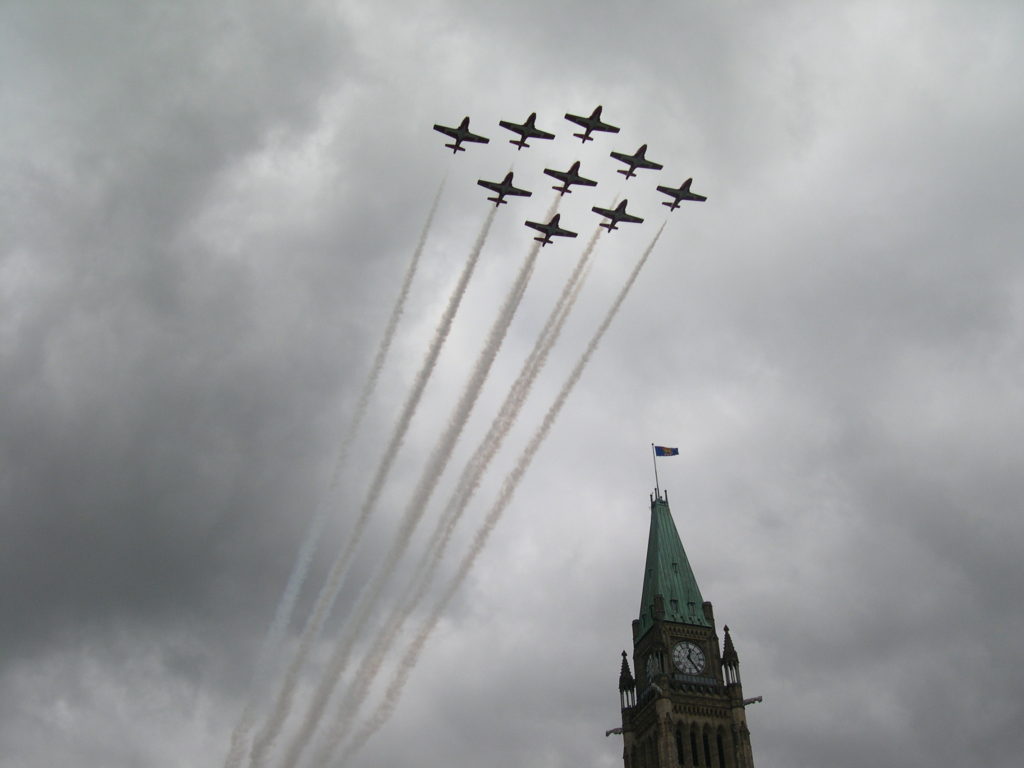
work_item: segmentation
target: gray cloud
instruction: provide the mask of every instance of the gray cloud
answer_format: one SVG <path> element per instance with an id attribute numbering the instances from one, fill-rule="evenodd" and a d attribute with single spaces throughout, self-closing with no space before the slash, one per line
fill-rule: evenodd
<path id="1" fill-rule="evenodd" d="M 735 634 L 747 691 L 766 700 L 749 712 L 757 765 L 930 765 L 940 760 L 1014 766 L 1020 751 L 1019 592 L 1024 525 L 1019 521 L 1024 281 L 1017 181 L 1021 174 L 1020 11 L 1014 4 L 864 3 L 837 8 L 659 3 L 633 12 L 608 4 L 400 3 L 387 10 L 323 4 L 176 4 L 173 9 L 108 2 L 9 4 L 0 14 L 0 171 L 0 765 L 220 765 L 257 655 L 307 524 L 328 483 L 339 441 L 441 176 L 449 178 L 398 340 L 336 499 L 337 514 L 313 569 L 317 587 L 338 548 L 486 207 L 474 180 L 499 177 L 510 166 L 535 197 L 504 206 L 375 518 L 355 570 L 366 575 L 390 543 L 397 518 L 529 241 L 521 225 L 550 204 L 542 169 L 580 160 L 602 187 L 566 197 L 562 222 L 585 233 L 596 223 L 587 209 L 621 192 L 648 223 L 601 238 L 591 278 L 499 461 L 453 543 L 456 559 L 665 209 L 653 187 L 691 177 L 709 202 L 678 210 L 470 578 L 441 623 L 390 725 L 368 745 L 359 764 L 620 765 L 620 744 L 601 734 L 619 723 L 614 685 L 642 584 L 650 441 L 680 445 L 681 456 L 658 467 L 703 592 Z M 453 463 L 460 467 L 510 383 L 583 243 L 546 248 Z M 560 115 L 598 105 L 623 132 L 585 147 L 570 139 Z M 468 115 L 492 143 L 452 158 L 429 126 Z M 496 122 L 534 112 L 560 137 L 517 154 Z M 622 183 L 606 153 L 647 143 L 666 171 Z M 354 596 L 346 590 L 326 633 L 336 633 Z M 308 696 L 327 653 L 322 647 L 299 695 Z"/>

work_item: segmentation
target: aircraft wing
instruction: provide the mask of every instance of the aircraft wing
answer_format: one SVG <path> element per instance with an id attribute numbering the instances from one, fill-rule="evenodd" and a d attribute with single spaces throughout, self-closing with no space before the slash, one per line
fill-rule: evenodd
<path id="1" fill-rule="evenodd" d="M 599 225 L 604 227 L 610 231 L 616 229 L 619 223 L 643 223 L 644 219 L 640 217 L 630 214 L 626 210 L 627 201 L 623 200 L 616 209 L 608 209 L 595 206 L 591 210 L 606 218 L 610 219 L 610 224 L 603 223 Z"/>
<path id="2" fill-rule="evenodd" d="M 549 223 L 544 223 L 528 221 L 524 222 L 527 226 L 543 233 L 544 237 L 534 239 L 545 245 L 551 242 L 553 236 L 576 238 L 578 233 L 563 228 L 559 226 L 560 215 L 556 214 Z"/>
<path id="3" fill-rule="evenodd" d="M 518 124 L 503 120 L 498 121 L 500 126 L 519 135 L 519 139 L 509 141 L 520 149 L 528 147 L 527 140 L 532 138 L 541 139 L 554 139 L 555 135 L 535 127 L 536 113 L 532 113 L 523 124 Z"/>
<path id="4" fill-rule="evenodd" d="M 673 210 L 678 207 L 680 202 L 684 200 L 693 201 L 706 201 L 707 197 L 691 191 L 690 186 L 692 182 L 692 178 L 686 180 L 679 188 L 675 188 L 664 186 L 657 186 L 658 191 L 669 196 L 673 199 L 673 203 L 662 203 L 669 207 Z"/>
<path id="5" fill-rule="evenodd" d="M 508 195 L 530 197 L 532 192 L 522 189 L 516 188 L 512 183 L 512 173 L 510 172 L 502 182 L 495 182 L 482 179 L 477 180 L 477 184 L 495 193 L 496 196 L 488 198 L 489 201 L 494 202 L 496 207 L 507 202 L 504 198 Z"/>
<path id="6" fill-rule="evenodd" d="M 643 223 L 644 219 L 640 217 L 620 211 L 593 207 L 592 210 L 602 216 L 610 219 L 617 223 Z"/>
<path id="7" fill-rule="evenodd" d="M 598 106 L 589 117 L 567 113 L 564 115 L 565 119 L 584 128 L 586 132 L 582 133 L 573 134 L 575 137 L 580 138 L 584 142 L 593 140 L 590 134 L 594 131 L 617 133 L 619 132 L 619 128 L 604 122 L 600 119 L 601 115 L 602 107 Z"/>
<path id="8" fill-rule="evenodd" d="M 553 169 L 544 169 L 544 173 L 557 179 L 563 182 L 564 189 L 568 192 L 568 186 L 572 185 L 597 186 L 597 181 L 582 177 L 578 172 L 579 164 L 577 161 L 568 171 L 560 171 Z M 556 186 L 555 189 L 560 189 Z"/>
<path id="9" fill-rule="evenodd" d="M 470 132 L 468 128 L 469 120 L 468 116 L 463 119 L 458 127 L 451 127 L 438 124 L 433 124 L 433 129 L 453 139 L 453 143 L 444 145 L 448 148 L 452 149 L 453 153 L 466 150 L 460 145 L 464 142 L 485 143 L 489 143 L 489 139 L 485 137 Z"/>
<path id="10" fill-rule="evenodd" d="M 686 192 L 677 196 L 673 195 L 677 201 L 683 200 L 696 201 L 706 201 L 707 197 L 702 195 L 690 192 Z"/>

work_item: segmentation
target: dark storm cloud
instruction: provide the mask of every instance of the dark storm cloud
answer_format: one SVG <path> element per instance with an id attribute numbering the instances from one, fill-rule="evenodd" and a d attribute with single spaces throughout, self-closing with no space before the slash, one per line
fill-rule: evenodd
<path id="1" fill-rule="evenodd" d="M 279 453 L 306 454 L 309 436 L 295 433 L 295 417 L 310 420 L 308 396 L 328 385 L 328 370 L 296 353 L 272 363 L 266 354 L 289 343 L 264 333 L 247 266 L 199 249 L 188 229 L 221 175 L 260 149 L 272 134 L 307 130 L 317 117 L 317 100 L 336 75 L 344 30 L 326 31 L 312 15 L 268 6 L 254 16 L 228 6 L 210 15 L 197 5 L 161 11 L 128 4 L 94 4 L 85 9 L 11 8 L 4 34 L 18 52 L 19 79 L 7 88 L 14 139 L 4 150 L 4 162 L 16 181 L 5 195 L 5 282 L 14 311 L 5 322 L 3 440 L 6 521 L 2 547 L 5 664 L 29 649 L 39 654 L 66 623 L 103 623 L 120 613 L 145 622 L 162 615 L 202 613 L 218 600 L 218 572 L 232 552 L 221 537 L 253 515 L 284 504 L 286 487 L 298 495 L 301 477 L 280 476 L 268 464 Z M 259 586 L 265 578 L 246 554 L 236 565 Z M 262 490 L 238 479 L 252 471 L 267 473 Z M 257 414 L 276 411 L 269 421 Z"/>
<path id="2" fill-rule="evenodd" d="M 1020 612 L 1012 610 L 1022 580 L 1017 459 L 1023 400 L 1019 9 L 1010 2 L 804 5 L 401 3 L 398 8 L 182 3 L 158 9 L 130 3 L 22 4 L 0 11 L 0 763 L 219 765 L 244 699 L 244 688 L 433 195 L 444 172 L 450 175 L 422 266 L 362 442 L 343 478 L 338 517 L 320 554 L 319 580 L 346 532 L 345 498 L 359 498 L 485 206 L 476 178 L 497 178 L 512 164 L 534 199 L 503 208 L 357 567 L 365 572 L 389 545 L 398 501 L 403 502 L 527 245 L 520 222 L 550 202 L 539 170 L 581 158 L 610 195 L 593 201 L 580 191 L 565 200 L 564 223 L 591 222 L 589 204 L 608 205 L 620 189 L 649 222 L 601 239 L 589 282 L 509 442 L 516 456 L 664 212 L 652 186 L 692 177 L 710 201 L 672 213 L 662 240 L 413 677 L 393 721 L 360 758 L 363 764 L 620 765 L 620 744 L 602 732 L 619 724 L 614 681 L 637 607 L 645 543 L 650 440 L 680 445 L 682 456 L 659 467 L 704 595 L 730 624 L 750 695 L 766 695 L 749 713 L 757 765 L 1017 763 Z M 546 247 L 467 432 L 471 446 L 504 394 L 579 249 Z M 564 111 L 587 112 L 599 102 L 622 133 L 587 146 L 566 138 Z M 428 126 L 469 116 L 491 143 L 453 159 Z M 496 120 L 537 117 L 560 134 L 552 144 L 515 153 Z M 606 157 L 648 142 L 665 173 L 621 184 Z M 465 524 L 475 528 L 509 465 L 487 478 Z M 452 543 L 458 558 L 470 541 L 463 531 Z"/>

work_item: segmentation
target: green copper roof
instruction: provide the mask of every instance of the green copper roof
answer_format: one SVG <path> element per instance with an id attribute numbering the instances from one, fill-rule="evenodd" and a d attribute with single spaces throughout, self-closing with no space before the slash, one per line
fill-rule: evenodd
<path id="1" fill-rule="evenodd" d="M 667 496 L 652 499 L 650 530 L 639 620 L 641 637 L 654 623 L 655 596 L 661 595 L 665 621 L 702 626 L 710 626 L 704 615 L 702 597 L 669 509 Z"/>

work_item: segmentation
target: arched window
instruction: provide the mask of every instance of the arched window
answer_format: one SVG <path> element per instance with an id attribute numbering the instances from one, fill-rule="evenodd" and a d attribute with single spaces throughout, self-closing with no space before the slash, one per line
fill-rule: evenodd
<path id="1" fill-rule="evenodd" d="M 677 753 L 677 761 L 679 766 L 681 767 L 685 765 L 685 760 L 683 736 L 683 729 L 682 725 L 678 725 L 675 732 L 675 741 Z"/>
<path id="2" fill-rule="evenodd" d="M 718 757 L 718 768 L 727 768 L 726 764 L 726 760 L 724 742 L 721 729 L 718 729 L 716 733 L 716 738 Z"/>
<path id="3" fill-rule="evenodd" d="M 707 728 L 702 729 L 702 736 L 703 756 L 704 758 L 703 763 L 707 768 L 711 768 L 711 760 L 709 742 Z"/>

